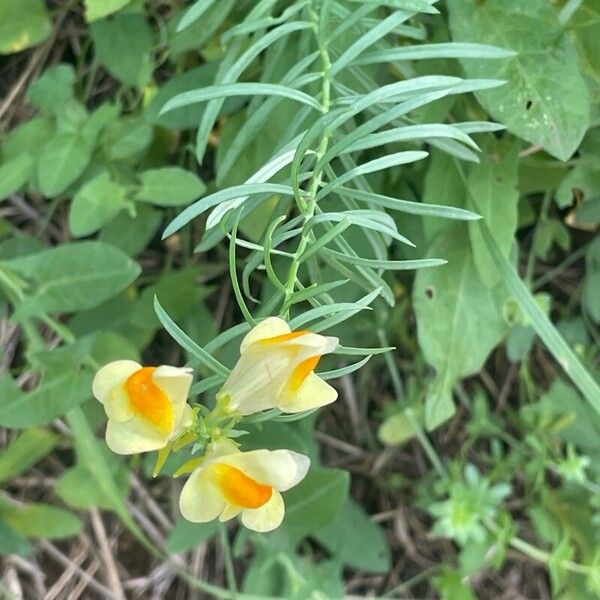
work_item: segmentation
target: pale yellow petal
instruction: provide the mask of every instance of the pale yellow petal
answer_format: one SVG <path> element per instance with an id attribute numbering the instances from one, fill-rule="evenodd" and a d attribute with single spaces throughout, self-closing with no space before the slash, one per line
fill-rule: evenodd
<path id="1" fill-rule="evenodd" d="M 136 362 L 129 360 L 120 360 L 109 363 L 101 368 L 96 374 L 93 381 L 92 388 L 93 394 L 99 401 L 103 403 L 106 397 L 115 386 L 124 384 L 128 377 L 143 367 Z"/>
<path id="2" fill-rule="evenodd" d="M 285 511 L 284 503 L 281 494 L 274 489 L 270 500 L 261 507 L 254 509 L 246 509 L 242 511 L 242 523 L 247 528 L 261 533 L 271 531 L 277 528 L 281 523 L 283 519 Z"/>
<path id="3" fill-rule="evenodd" d="M 140 417 L 135 416 L 128 421 L 119 423 L 115 421 L 109 420 L 107 424 L 106 433 L 106 442 L 109 448 L 115 453 L 127 455 L 157 450 L 164 447 L 168 442 L 168 438 L 161 435 L 159 431 Z"/>
<path id="4" fill-rule="evenodd" d="M 219 488 L 215 483 L 210 470 L 203 467 L 201 467 L 193 472 L 183 487 L 179 501 L 179 505 L 181 513 L 186 520 L 193 522 L 208 522 L 214 520 L 223 512 L 226 507 L 226 502 Z"/>
<path id="5" fill-rule="evenodd" d="M 211 443 L 204 457 L 204 464 L 209 464 L 225 456 L 241 454 L 241 452 L 237 446 L 229 439 L 225 438 Z"/>
<path id="6" fill-rule="evenodd" d="M 219 517 L 219 521 L 224 522 L 228 521 L 237 516 L 242 512 L 243 508 L 232 504 L 228 503 Z"/>
<path id="7" fill-rule="evenodd" d="M 277 406 L 281 411 L 288 413 L 296 413 L 305 411 L 324 406 L 333 402 L 337 399 L 338 395 L 335 389 L 315 373 L 311 373 L 306 378 L 302 384 L 296 392 L 291 391 L 288 387 L 284 388 L 278 399 Z"/>
<path id="8" fill-rule="evenodd" d="M 154 382 L 166 395 L 174 404 L 180 404 L 186 402 L 193 377 L 192 374 L 192 369 L 184 368 L 179 368 L 166 365 L 163 365 L 156 368 L 152 374 L 152 378 Z"/>
<path id="9" fill-rule="evenodd" d="M 123 384 L 119 384 L 113 388 L 105 397 L 104 402 L 104 408 L 108 419 L 118 422 L 125 422 L 132 418 L 135 414 L 135 412 Z"/>
<path id="10" fill-rule="evenodd" d="M 188 428 L 192 425 L 193 419 L 193 408 L 188 404 L 186 403 L 182 405 L 178 405 L 174 407 L 174 415 L 175 427 L 170 439 L 178 437 Z"/>
<path id="11" fill-rule="evenodd" d="M 223 456 L 215 462 L 222 463 L 235 467 L 260 484 L 270 486 L 279 491 L 284 491 L 292 487 L 304 478 L 308 469 L 310 462 L 308 457 L 289 450 L 278 450 L 272 451 L 260 449 L 227 456 Z"/>
<path id="12" fill-rule="evenodd" d="M 339 344 L 339 339 L 335 337 L 325 336 L 308 331 L 305 334 L 283 342 L 281 342 L 281 345 L 288 345 L 299 346 L 306 350 L 310 355 L 317 354 L 321 356 L 335 351 Z"/>
<path id="13" fill-rule="evenodd" d="M 246 415 L 274 407 L 277 396 L 287 380 L 294 367 L 296 358 L 295 353 L 289 349 L 280 349 L 276 351 L 250 351 L 241 356 L 222 388 L 220 393 L 229 396 L 231 408 L 238 410 L 241 414 Z"/>
<path id="14" fill-rule="evenodd" d="M 282 319 L 278 317 L 269 317 L 256 325 L 243 339 L 240 348 L 240 353 L 242 354 L 253 344 L 261 340 L 286 334 L 291 332 L 289 325 Z"/>

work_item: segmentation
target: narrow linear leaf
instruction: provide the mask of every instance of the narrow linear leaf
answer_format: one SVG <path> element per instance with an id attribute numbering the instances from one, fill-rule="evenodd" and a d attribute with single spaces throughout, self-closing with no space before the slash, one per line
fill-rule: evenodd
<path id="1" fill-rule="evenodd" d="M 353 63 L 362 65 L 405 60 L 431 59 L 438 58 L 467 58 L 492 59 L 509 58 L 517 54 L 514 50 L 484 44 L 470 43 L 454 43 L 425 44 L 378 50 L 366 53 L 356 59 Z"/>
<path id="2" fill-rule="evenodd" d="M 225 377 L 229 376 L 229 370 L 195 342 L 179 328 L 162 307 L 156 295 L 154 301 L 154 309 L 157 316 L 166 330 L 177 343 L 190 353 L 202 363 L 214 372 Z"/>
<path id="3" fill-rule="evenodd" d="M 245 199 L 252 195 L 261 194 L 275 194 L 292 195 L 292 189 L 288 186 L 278 184 L 262 183 L 257 183 L 253 184 L 246 184 L 235 186 L 210 194 L 188 207 L 177 216 L 167 227 L 163 233 L 162 239 L 164 239 L 176 232 L 192 220 L 207 210 L 223 202 L 234 199 Z"/>
<path id="4" fill-rule="evenodd" d="M 600 413 L 600 385 L 596 382 L 575 353 L 550 321 L 509 262 L 503 255 L 488 226 L 482 220 L 479 225 L 485 242 L 491 255 L 502 275 L 503 281 L 514 297 L 535 330 L 553 356 L 597 412 Z"/>
<path id="5" fill-rule="evenodd" d="M 227 84 L 217 85 L 182 93 L 169 100 L 161 110 L 159 116 L 172 110 L 186 106 L 219 98 L 226 98 L 234 96 L 256 96 L 260 95 L 271 96 L 279 96 L 294 100 L 312 107 L 319 111 L 321 105 L 313 98 L 305 93 L 283 85 L 266 83 L 236 83 L 234 84 Z"/>
<path id="6" fill-rule="evenodd" d="M 416 215 L 440 217 L 446 219 L 463 220 L 468 221 L 481 219 L 481 216 L 471 211 L 455 207 L 408 201 L 360 190 L 343 187 L 336 192 L 347 195 L 357 200 L 398 211 Z"/>

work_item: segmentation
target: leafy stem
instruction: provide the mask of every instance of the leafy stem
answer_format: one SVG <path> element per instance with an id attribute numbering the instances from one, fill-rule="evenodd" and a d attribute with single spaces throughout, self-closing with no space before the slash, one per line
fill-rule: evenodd
<path id="1" fill-rule="evenodd" d="M 326 40 L 320 40 L 318 33 L 318 25 L 319 17 L 317 11 L 311 10 L 311 17 L 315 24 L 315 33 L 319 46 L 319 53 L 321 61 L 322 76 L 321 99 L 321 113 L 325 114 L 329 111 L 331 103 L 331 81 L 330 77 L 331 61 Z M 282 313 L 288 314 L 290 303 L 290 299 L 294 291 L 300 263 L 300 259 L 304 253 L 310 240 L 311 235 L 309 231 L 303 230 L 299 243 L 291 263 L 284 289 L 284 299 Z M 322 170 L 315 170 L 309 180 L 307 197 L 304 206 L 298 206 L 304 218 L 304 223 L 308 222 L 314 215 L 317 201 L 317 193 L 322 180 Z M 324 127 L 315 157 L 316 165 L 325 154 L 329 143 L 329 131 Z"/>

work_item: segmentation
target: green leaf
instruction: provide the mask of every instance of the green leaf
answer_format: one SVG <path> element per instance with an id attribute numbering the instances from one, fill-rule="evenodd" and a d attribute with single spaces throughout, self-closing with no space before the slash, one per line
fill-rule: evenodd
<path id="1" fill-rule="evenodd" d="M 512 266 L 502 255 L 489 229 L 484 223 L 481 227 L 484 240 L 502 275 L 504 284 L 517 302 L 534 329 L 556 360 L 598 413 L 600 413 L 600 386 L 584 366 L 576 353 L 572 350 L 541 308 L 536 300 L 519 277 Z"/>
<path id="2" fill-rule="evenodd" d="M 8 481 L 13 477 L 25 471 L 52 451 L 61 437 L 47 430 L 36 428 L 31 428 L 23 432 L 0 453 L 0 482 Z"/>
<path id="3" fill-rule="evenodd" d="M 465 582 L 462 575 L 458 571 L 445 567 L 442 573 L 433 579 L 436 588 L 440 595 L 441 600 L 476 600 L 476 597 L 471 590 L 467 582 Z"/>
<path id="4" fill-rule="evenodd" d="M 427 253 L 445 257 L 449 264 L 436 269 L 424 269 L 417 272 L 413 293 L 413 298 L 417 319 L 419 344 L 427 361 L 436 369 L 436 377 L 428 388 L 425 411 L 425 424 L 428 429 L 433 429 L 453 414 L 452 389 L 457 380 L 479 371 L 491 350 L 501 341 L 506 329 L 500 310 L 499 290 L 491 290 L 484 285 L 477 272 L 472 254 L 465 241 L 467 233 L 464 225 L 455 225 L 441 231 Z"/>
<path id="5" fill-rule="evenodd" d="M 436 0 L 351 0 L 351 2 L 364 4 L 366 5 L 370 4 L 374 5 L 374 9 L 377 6 L 385 6 L 403 11 L 408 11 L 421 12 L 429 14 L 439 14 L 439 12 L 433 5 Z"/>
<path id="6" fill-rule="evenodd" d="M 488 145 L 485 150 L 487 157 L 480 165 L 474 166 L 470 169 L 466 184 L 470 195 L 477 199 L 477 209 L 489 227 L 504 257 L 508 257 L 513 243 L 518 221 L 518 206 L 517 171 L 519 144 L 512 140 L 507 143 L 493 143 Z M 478 225 L 474 222 L 469 225 L 469 235 L 471 242 L 474 261 L 481 279 L 489 288 L 497 285 L 501 278 L 499 273 L 483 239 Z"/>
<path id="7" fill-rule="evenodd" d="M 3 160 L 7 161 L 16 158 L 22 154 L 28 154 L 34 158 L 40 155 L 43 147 L 48 140 L 54 135 L 55 129 L 54 120 L 49 117 L 36 117 L 19 125 L 8 134 L 4 140 L 1 147 L 1 153 Z"/>
<path id="8" fill-rule="evenodd" d="M 242 83 L 226 84 L 211 86 L 205 88 L 182 93 L 169 100 L 161 110 L 160 115 L 175 109 L 197 103 L 237 96 L 277 96 L 287 98 L 312 107 L 319 111 L 321 105 L 311 96 L 305 93 L 283 85 L 263 83 L 247 83 Z"/>
<path id="9" fill-rule="evenodd" d="M 171 235 L 176 232 L 189 222 L 207 210 L 219 204 L 229 200 L 244 201 L 248 197 L 252 195 L 263 194 L 279 194 L 292 195 L 292 189 L 288 186 L 278 184 L 264 183 L 247 183 L 247 184 L 235 186 L 210 194 L 189 206 L 184 210 L 168 225 L 163 233 L 163 239 Z"/>
<path id="10" fill-rule="evenodd" d="M 407 14 L 401 11 L 394 12 L 379 23 L 374 27 L 369 29 L 348 48 L 331 66 L 329 73 L 332 78 L 335 74 L 343 70 L 346 66 L 352 62 L 366 49 L 371 47 L 402 23 L 407 20 Z"/>
<path id="11" fill-rule="evenodd" d="M 30 554 L 33 550 L 33 548 L 26 539 L 11 528 L 0 516 L 0 556 L 13 554 L 26 555 Z"/>
<path id="12" fill-rule="evenodd" d="M 74 237 L 83 237 L 95 232 L 112 219 L 126 206 L 127 189 L 112 180 L 108 172 L 104 172 L 85 184 L 76 194 L 70 207 L 69 218 L 69 227 Z"/>
<path id="13" fill-rule="evenodd" d="M 600 238 L 596 237 L 589 247 L 586 253 L 586 270 L 583 291 L 582 302 L 590 316 L 596 323 L 600 323 L 600 304 L 597 299 L 600 298 Z"/>
<path id="14" fill-rule="evenodd" d="M 227 377 L 229 374 L 229 370 L 205 350 L 197 344 L 179 328 L 162 307 L 157 298 L 155 296 L 154 303 L 154 308 L 157 316 L 166 330 L 180 346 L 192 354 L 197 359 L 211 369 L 215 373 Z"/>
<path id="15" fill-rule="evenodd" d="M 38 176 L 40 188 L 43 194 L 48 197 L 53 197 L 62 193 L 79 178 L 89 163 L 92 155 L 93 143 L 88 137 L 72 132 L 56 133 L 43 147 L 38 164 Z"/>
<path id="16" fill-rule="evenodd" d="M 86 14 L 86 20 L 88 23 L 109 15 L 121 9 L 129 4 L 132 0 L 85 0 Z"/>
<path id="17" fill-rule="evenodd" d="M 404 46 L 368 52 L 359 57 L 354 63 L 363 65 L 404 60 L 412 60 L 442 58 L 469 58 L 490 59 L 507 58 L 515 55 L 514 51 L 484 44 L 460 43 L 454 42 L 450 43 L 422 44 L 412 46 Z"/>
<path id="18" fill-rule="evenodd" d="M 472 0 L 449 0 L 450 24 L 454 41 L 487 43 L 514 50 L 519 54 L 514 58 L 496 61 L 461 59 L 463 65 L 470 77 L 493 77 L 507 80 L 508 84 L 495 90 L 477 93 L 479 100 L 494 119 L 507 125 L 509 131 L 534 144 L 539 144 L 552 155 L 563 161 L 568 160 L 576 150 L 589 124 L 590 106 L 587 87 L 577 68 L 577 55 L 573 41 L 564 31 L 559 22 L 557 12 L 547 0 L 529 0 L 525 3 L 518 0 L 488 0 L 474 6 Z"/>
<path id="19" fill-rule="evenodd" d="M 332 191 L 351 180 L 360 176 L 397 166 L 407 164 L 421 160 L 427 157 L 429 153 L 422 151 L 405 151 L 387 155 L 383 157 L 375 159 L 349 170 L 326 185 L 321 189 L 317 195 L 318 199 L 325 197 Z"/>
<path id="20" fill-rule="evenodd" d="M 73 88 L 75 81 L 75 71 L 72 65 L 68 64 L 59 64 L 45 70 L 43 74 L 35 81 L 31 84 L 28 90 L 27 95 L 29 102 L 48 114 L 55 115 L 59 114 L 64 110 L 64 105 L 69 99 L 73 97 Z"/>
<path id="21" fill-rule="evenodd" d="M 390 550 L 384 533 L 375 523 L 371 521 L 360 505 L 349 498 L 342 510 L 333 522 L 326 526 L 315 531 L 312 535 L 339 561 L 343 564 L 360 570 L 375 573 L 387 573 L 391 565 L 391 559 Z"/>
<path id="22" fill-rule="evenodd" d="M 52 312 L 70 312 L 89 309 L 99 305 L 106 300 L 116 295 L 132 283 L 140 273 L 140 267 L 121 251 L 101 242 L 77 242 L 60 246 L 21 258 L 7 261 L 3 264 L 30 280 L 31 284 L 25 299 L 18 309 L 17 317 Z"/>
<path id="23" fill-rule="evenodd" d="M 382 207 L 397 211 L 415 215 L 439 217 L 444 219 L 467 220 L 479 220 L 481 216 L 473 212 L 458 207 L 433 204 L 428 204 L 424 202 L 416 202 L 403 200 L 370 192 L 349 188 L 343 187 L 338 190 L 339 195 L 345 195 L 359 201 L 363 201 L 371 205 Z"/>
<path id="24" fill-rule="evenodd" d="M 117 483 L 100 445 L 93 432 L 83 412 L 79 406 L 67 412 L 66 418 L 73 434 L 75 451 L 80 465 L 84 467 L 102 492 L 104 498 L 111 509 L 115 511 L 122 521 L 134 535 L 153 555 L 157 554 L 155 546 L 149 542 L 129 513 L 124 500 L 122 492 Z"/>
<path id="25" fill-rule="evenodd" d="M 123 83 L 141 88 L 147 84 L 151 77 L 153 66 L 151 53 L 154 45 L 153 33 L 143 13 L 120 13 L 109 19 L 94 22 L 91 26 L 91 36 L 94 43 L 97 59 L 109 72 Z"/>
<path id="26" fill-rule="evenodd" d="M 136 216 L 132 216 L 126 211 L 122 211 L 111 221 L 103 227 L 98 237 L 100 241 L 120 249 L 132 258 L 136 256 L 147 247 L 156 233 L 163 217 L 160 211 L 150 206 L 136 205 Z"/>
<path id="27" fill-rule="evenodd" d="M 115 501 L 106 495 L 106 491 L 99 486 L 98 482 L 84 466 L 78 464 L 64 471 L 62 475 L 57 479 L 54 491 L 58 497 L 71 507 L 78 509 L 88 509 L 92 507 L 97 507 L 107 509 L 112 509 Z M 123 502 L 128 490 L 128 470 L 121 460 L 119 459 L 106 448 L 102 453 L 106 461 L 115 484 L 115 489 Z M 85 481 L 85 485 L 81 484 Z"/>
<path id="28" fill-rule="evenodd" d="M 206 523 L 191 523 L 179 516 L 165 543 L 165 549 L 170 554 L 175 554 L 192 550 L 200 544 L 206 541 L 217 533 L 219 526 L 218 520 Z"/>
<path id="29" fill-rule="evenodd" d="M 15 384 L 11 377 L 6 374 L 0 381 L 0 389 L 3 401 L 0 407 L 0 425 L 13 428 L 25 428 L 45 424 L 62 415 L 68 410 L 90 398 L 93 375 L 90 371 L 83 369 L 70 368 L 63 371 L 49 373 L 34 391 L 27 393 L 22 392 Z"/>
<path id="30" fill-rule="evenodd" d="M 174 320 L 181 320 L 187 318 L 197 307 L 200 300 L 209 293 L 210 288 L 197 285 L 197 280 L 200 273 L 198 268 L 190 267 L 170 272 L 162 277 L 156 284 L 145 287 L 131 316 L 131 324 L 142 328 L 159 327 L 160 323 L 154 311 L 154 296 L 163 300 L 162 306 Z"/>
<path id="31" fill-rule="evenodd" d="M 145 171 L 140 176 L 141 186 L 137 193 L 137 199 L 160 206 L 184 206 L 197 199 L 205 193 L 206 187 L 202 181 L 193 173 L 178 167 L 164 167 Z"/>
<path id="32" fill-rule="evenodd" d="M 33 160 L 29 154 L 24 153 L 5 163 L 0 166 L 0 200 L 2 200 L 19 190 L 28 180 L 31 174 L 33 166 Z"/>
<path id="33" fill-rule="evenodd" d="M 163 107 L 169 100 L 182 93 L 210 85 L 214 80 L 218 66 L 218 61 L 214 61 L 175 75 L 159 88 L 157 92 L 148 105 L 145 111 L 145 116 L 148 121 L 157 125 L 174 129 L 191 128 L 196 127 L 204 112 L 206 105 L 202 104 L 191 105 L 179 108 L 164 114 L 159 114 Z M 226 107 L 232 103 L 228 100 L 224 107 L 223 113 Z M 233 100 L 238 103 L 238 98 Z M 196 47 L 196 41 L 193 46 Z"/>
<path id="34" fill-rule="evenodd" d="M 194 23 L 211 7 L 215 0 L 198 0 L 190 7 L 189 7 L 177 25 L 177 31 L 181 31 Z"/>
<path id="35" fill-rule="evenodd" d="M 423 419 L 422 411 L 417 407 L 408 407 L 386 418 L 379 428 L 378 435 L 380 439 L 384 444 L 392 446 L 396 445 L 400 445 L 413 438 L 418 432 L 415 426 L 415 419 L 417 424 Z"/>
<path id="36" fill-rule="evenodd" d="M 0 54 L 10 54 L 18 52 L 42 42 L 49 36 L 52 30 L 52 24 L 44 0 L 21 0 L 17 3 L 13 0 L 0 0 Z"/>
<path id="37" fill-rule="evenodd" d="M 592 93 L 592 105 L 593 111 L 597 116 L 598 110 L 598 102 L 600 98 L 600 6 L 596 0 L 584 0 L 572 16 L 568 26 L 574 37 L 578 50 L 580 68 L 586 78 Z"/>
<path id="38" fill-rule="evenodd" d="M 349 483 L 349 476 L 347 472 L 338 469 L 312 468 L 304 480 L 298 485 L 285 494 L 286 512 L 284 523 L 285 527 L 294 539 L 299 539 L 332 522 L 338 515 L 347 498 Z"/>
<path id="39" fill-rule="evenodd" d="M 290 22 L 281 25 L 260 36 L 255 36 L 254 41 L 234 63 L 235 54 L 229 56 L 218 71 L 218 84 L 230 84 L 235 82 L 249 65 L 266 49 L 278 40 L 295 32 L 312 27 L 312 23 L 304 22 Z M 225 100 L 217 98 L 208 102 L 197 133 L 196 154 L 198 161 L 202 162 L 206 149 L 208 138 Z M 260 13 L 266 13 L 269 9 L 268 4 L 259 3 L 254 11 L 249 14 L 248 19 L 251 15 L 258 18 Z M 239 48 L 234 42 L 234 47 Z"/>
<path id="40" fill-rule="evenodd" d="M 70 512 L 47 504 L 37 503 L 31 503 L 18 507 L 2 503 L 0 507 L 0 517 L 16 531 L 25 537 L 40 539 L 63 539 L 75 536 L 80 533 L 83 527 L 82 521 Z"/>
<path id="41" fill-rule="evenodd" d="M 151 144 L 154 132 L 154 128 L 148 123 L 138 118 L 129 117 L 109 123 L 101 139 L 102 146 L 108 157 L 115 161 L 130 158 L 139 154 L 148 148 Z"/>

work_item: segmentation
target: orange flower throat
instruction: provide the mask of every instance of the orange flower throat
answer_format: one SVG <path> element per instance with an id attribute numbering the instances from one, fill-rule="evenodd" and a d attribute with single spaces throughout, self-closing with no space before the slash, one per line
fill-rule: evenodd
<path id="1" fill-rule="evenodd" d="M 132 408 L 138 415 L 156 427 L 164 435 L 168 435 L 172 432 L 174 425 L 173 421 L 174 419 L 172 405 L 165 393 L 154 382 L 152 378 L 155 367 L 145 367 L 132 374 L 127 380 L 125 384 L 125 388 Z"/>
<path id="2" fill-rule="evenodd" d="M 264 505 L 271 498 L 272 492 L 272 487 L 267 485 L 262 485 L 235 467 L 225 464 L 216 464 L 214 467 L 217 482 L 227 500 L 231 503 L 241 507 L 254 509 Z"/>

